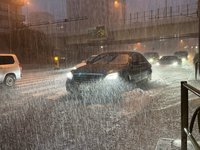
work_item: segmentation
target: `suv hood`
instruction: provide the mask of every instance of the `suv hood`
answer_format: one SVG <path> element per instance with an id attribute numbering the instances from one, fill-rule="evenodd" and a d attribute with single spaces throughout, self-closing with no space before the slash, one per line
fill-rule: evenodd
<path id="1" fill-rule="evenodd" d="M 125 65 L 113 65 L 107 64 L 103 65 L 95 64 L 88 64 L 84 66 L 82 66 L 80 67 L 75 70 L 72 71 L 73 74 L 81 73 L 88 74 L 86 73 L 91 74 L 91 73 L 93 74 L 97 74 L 106 75 L 110 73 L 117 72 L 121 71 L 122 70 L 127 66 Z"/>

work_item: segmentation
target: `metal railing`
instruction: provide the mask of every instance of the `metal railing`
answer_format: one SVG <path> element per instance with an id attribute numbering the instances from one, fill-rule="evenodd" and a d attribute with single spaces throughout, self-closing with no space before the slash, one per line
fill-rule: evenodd
<path id="1" fill-rule="evenodd" d="M 188 137 L 192 144 L 195 150 L 200 150 L 200 147 L 195 138 L 193 137 L 192 132 L 193 127 L 195 119 L 198 113 L 200 113 L 200 108 L 199 106 L 195 112 L 194 113 L 189 127 L 188 124 L 188 91 L 189 91 L 196 95 L 200 97 L 200 90 L 199 90 L 194 87 L 190 85 L 185 81 L 182 81 L 181 84 L 181 150 L 187 150 L 187 137 Z"/>

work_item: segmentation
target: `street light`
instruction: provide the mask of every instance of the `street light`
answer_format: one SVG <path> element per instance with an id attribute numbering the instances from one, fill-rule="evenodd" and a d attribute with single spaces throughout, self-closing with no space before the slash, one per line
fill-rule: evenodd
<path id="1" fill-rule="evenodd" d="M 115 0 L 114 2 L 114 6 L 115 8 L 119 8 L 119 4 L 120 5 L 118 0 Z"/>

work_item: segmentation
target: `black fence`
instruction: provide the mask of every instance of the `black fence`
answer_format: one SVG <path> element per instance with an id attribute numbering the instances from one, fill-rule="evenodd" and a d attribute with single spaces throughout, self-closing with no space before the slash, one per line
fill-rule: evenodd
<path id="1" fill-rule="evenodd" d="M 188 115 L 189 117 L 188 112 L 189 114 L 188 109 L 189 105 L 188 104 L 188 93 L 189 91 L 200 97 L 200 90 L 199 90 L 194 87 L 190 85 L 185 81 L 182 81 L 181 84 L 181 150 L 187 150 L 187 137 L 190 140 L 195 150 L 200 150 L 200 147 L 195 138 L 193 137 L 192 132 L 195 120 L 198 115 L 198 124 L 200 128 L 200 107 L 197 108 L 192 117 L 190 124 L 190 127 L 188 124 L 188 119 L 189 121 Z"/>

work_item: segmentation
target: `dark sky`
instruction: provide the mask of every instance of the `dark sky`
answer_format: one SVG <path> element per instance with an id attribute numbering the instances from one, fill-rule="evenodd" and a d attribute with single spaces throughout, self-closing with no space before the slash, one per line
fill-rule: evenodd
<path id="1" fill-rule="evenodd" d="M 180 5 L 187 4 L 194 4 L 198 1 L 196 0 L 127 0 L 127 14 L 144 11 L 146 10 L 150 10 L 154 9 L 161 8 L 165 7 L 167 1 L 167 5 L 170 6 Z M 65 18 L 66 16 L 66 0 L 28 0 L 30 1 L 30 5 L 29 6 L 25 6 L 23 12 L 26 13 L 28 12 L 29 13 L 33 11 L 47 11 L 54 15 L 57 18 Z"/>

